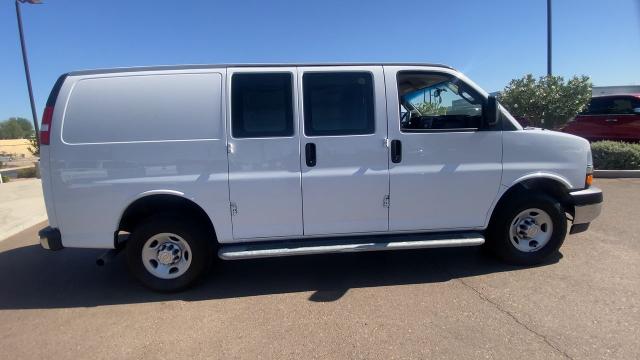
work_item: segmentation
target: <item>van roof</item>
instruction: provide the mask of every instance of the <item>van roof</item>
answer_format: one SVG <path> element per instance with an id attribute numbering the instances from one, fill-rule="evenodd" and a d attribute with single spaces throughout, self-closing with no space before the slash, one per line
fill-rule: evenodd
<path id="1" fill-rule="evenodd" d="M 148 71 L 177 70 L 204 69 L 208 69 L 234 67 L 292 67 L 334 66 L 419 66 L 438 67 L 456 70 L 448 65 L 429 63 L 404 63 L 400 62 L 394 63 L 385 62 L 373 63 L 361 63 L 355 62 L 353 63 L 265 63 L 225 64 L 207 64 L 185 65 L 169 65 L 151 66 L 133 67 L 111 68 L 73 71 L 68 73 L 69 76 L 89 75 L 127 72 Z"/>

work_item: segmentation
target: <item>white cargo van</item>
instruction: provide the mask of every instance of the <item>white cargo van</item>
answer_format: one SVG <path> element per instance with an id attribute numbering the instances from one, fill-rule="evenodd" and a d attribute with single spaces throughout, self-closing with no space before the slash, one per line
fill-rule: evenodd
<path id="1" fill-rule="evenodd" d="M 600 214 L 602 191 L 591 186 L 592 160 L 587 140 L 554 131 L 522 128 L 496 100 L 456 70 L 446 66 L 425 64 L 301 64 L 297 65 L 232 65 L 157 67 L 70 72 L 60 77 L 50 94 L 42 121 L 41 156 L 42 182 L 50 226 L 40 232 L 42 247 L 53 250 L 71 247 L 111 249 L 97 261 L 104 262 L 124 248 L 131 272 L 146 285 L 157 290 L 179 290 L 195 282 L 215 256 L 225 260 L 310 254 L 483 245 L 509 263 L 537 264 L 559 249 L 567 232 L 567 220 L 571 221 L 570 233 L 582 231 Z"/>

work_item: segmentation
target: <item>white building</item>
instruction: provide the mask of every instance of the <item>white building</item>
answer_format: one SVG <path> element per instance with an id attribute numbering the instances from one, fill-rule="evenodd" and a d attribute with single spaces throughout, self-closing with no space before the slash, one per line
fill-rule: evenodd
<path id="1" fill-rule="evenodd" d="M 595 96 L 611 95 L 616 94 L 630 94 L 628 93 L 640 94 L 640 85 L 627 85 L 625 86 L 594 86 L 592 89 L 592 95 Z"/>

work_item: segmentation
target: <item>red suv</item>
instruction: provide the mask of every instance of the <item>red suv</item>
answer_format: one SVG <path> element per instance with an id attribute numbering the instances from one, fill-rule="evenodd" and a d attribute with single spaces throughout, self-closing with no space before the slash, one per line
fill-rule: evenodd
<path id="1" fill-rule="evenodd" d="M 592 98 L 586 110 L 562 128 L 561 131 L 579 136 L 585 138 L 590 141 L 609 140 L 631 142 L 640 142 L 640 94 L 632 94 L 628 95 L 611 95 L 595 97 Z"/>

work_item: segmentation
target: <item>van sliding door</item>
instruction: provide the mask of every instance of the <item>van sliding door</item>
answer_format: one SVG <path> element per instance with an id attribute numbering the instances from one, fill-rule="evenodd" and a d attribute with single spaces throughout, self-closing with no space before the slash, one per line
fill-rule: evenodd
<path id="1" fill-rule="evenodd" d="M 302 235 L 302 208 L 299 143 L 297 122 L 296 67 L 261 68 L 229 68 L 227 78 L 229 117 L 227 129 L 229 169 L 229 180 L 233 235 L 234 239 L 248 239 L 262 237 L 289 237 Z"/>
<path id="2" fill-rule="evenodd" d="M 388 231 L 388 204 L 387 197 L 389 189 L 388 152 L 385 142 L 387 131 L 384 80 L 382 66 L 340 66 L 336 67 L 298 67 L 298 82 L 301 92 L 300 128 L 301 132 L 301 156 L 304 228 L 304 235 L 345 234 Z"/>

